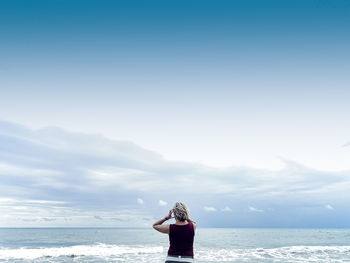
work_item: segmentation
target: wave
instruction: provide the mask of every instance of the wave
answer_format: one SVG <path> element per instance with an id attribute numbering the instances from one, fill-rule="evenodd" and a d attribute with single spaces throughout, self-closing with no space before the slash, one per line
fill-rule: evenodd
<path id="1" fill-rule="evenodd" d="M 94 257 L 118 257 L 131 255 L 154 254 L 159 254 L 163 252 L 163 247 L 159 246 L 129 246 L 117 245 L 99 244 L 94 245 L 80 245 L 65 247 L 36 248 L 20 248 L 16 249 L 0 248 L 0 259 L 30 259 L 28 260 L 36 259 L 44 257 L 79 257 L 83 256 Z"/>
<path id="2" fill-rule="evenodd" d="M 240 249 L 220 249 L 202 248 L 197 251 L 197 259 L 201 262 L 278 262 L 350 262 L 350 246 L 288 246 L 290 247 L 266 248 Z"/>
<path id="3" fill-rule="evenodd" d="M 290 247 L 266 248 L 218 248 L 196 247 L 195 252 L 196 262 L 284 262 L 282 263 L 291 262 L 335 262 L 350 262 L 350 246 L 288 246 Z M 132 246 L 100 244 L 91 245 L 82 245 L 62 247 L 40 248 L 20 248 L 14 249 L 4 248 L 0 248 L 0 260 L 33 260 L 49 258 L 72 257 L 86 257 L 99 258 L 104 260 L 136 262 L 162 262 L 166 252 L 165 248 L 161 246 Z"/>

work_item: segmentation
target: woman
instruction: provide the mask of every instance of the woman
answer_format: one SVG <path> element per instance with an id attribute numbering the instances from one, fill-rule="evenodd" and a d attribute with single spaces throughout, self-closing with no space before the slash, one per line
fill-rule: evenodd
<path id="1" fill-rule="evenodd" d="M 176 202 L 173 208 L 165 218 L 159 220 L 153 224 L 153 228 L 162 233 L 168 234 L 169 236 L 170 245 L 168 251 L 168 255 L 166 259 L 165 263 L 182 262 L 190 263 L 194 262 L 193 244 L 196 227 L 196 223 L 189 218 L 189 211 L 185 204 L 181 202 Z M 170 218 L 175 218 L 176 222 L 175 224 L 162 224 Z"/>

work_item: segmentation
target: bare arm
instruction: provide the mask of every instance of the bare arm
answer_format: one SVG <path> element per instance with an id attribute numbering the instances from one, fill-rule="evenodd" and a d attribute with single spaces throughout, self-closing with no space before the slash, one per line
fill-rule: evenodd
<path id="1" fill-rule="evenodd" d="M 188 222 L 193 224 L 194 228 L 194 230 L 196 230 L 197 224 L 196 222 L 188 218 L 187 220 Z"/>
<path id="2" fill-rule="evenodd" d="M 168 216 L 157 221 L 153 224 L 153 228 L 158 231 L 162 233 L 169 234 L 169 230 L 170 228 L 169 224 L 162 224 L 166 221 L 172 218 L 171 213 L 172 215 L 172 210 L 170 210 Z"/>

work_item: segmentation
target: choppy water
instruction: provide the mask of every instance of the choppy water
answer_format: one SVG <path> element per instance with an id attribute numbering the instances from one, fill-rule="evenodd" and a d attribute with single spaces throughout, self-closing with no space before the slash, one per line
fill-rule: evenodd
<path id="1" fill-rule="evenodd" d="M 158 262 L 164 262 L 168 247 L 168 240 L 167 235 L 161 234 L 151 229 L 0 229 L 0 262 L 14 262 L 18 263 L 33 262 Z M 204 229 L 199 228 L 196 233 L 195 242 L 195 258 L 197 263 L 216 262 L 346 262 L 350 262 L 350 230 L 333 229 Z"/>

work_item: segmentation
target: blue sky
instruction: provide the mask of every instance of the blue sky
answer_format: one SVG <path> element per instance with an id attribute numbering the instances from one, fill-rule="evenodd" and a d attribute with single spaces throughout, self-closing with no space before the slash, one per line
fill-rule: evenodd
<path id="1" fill-rule="evenodd" d="M 101 225 L 105 226 L 146 225 L 169 209 L 174 201 L 181 199 L 189 203 L 194 216 L 205 226 L 340 227 L 349 226 L 343 218 L 347 218 L 350 162 L 349 81 L 350 5 L 348 1 L 81 1 L 0 1 L 0 120 L 1 170 L 2 177 L 0 203 L 2 211 L 0 226 L 52 226 Z M 188 185 L 180 189 L 173 186 Z"/>

